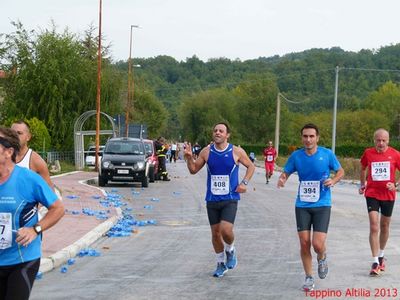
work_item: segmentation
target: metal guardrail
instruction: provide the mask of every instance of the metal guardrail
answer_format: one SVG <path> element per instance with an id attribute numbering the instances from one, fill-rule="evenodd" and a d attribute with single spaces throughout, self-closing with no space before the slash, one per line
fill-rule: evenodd
<path id="1" fill-rule="evenodd" d="M 65 151 L 63 152 L 53 151 L 51 152 L 38 152 L 45 161 L 49 164 L 53 163 L 57 160 L 60 161 L 64 161 L 74 163 L 75 156 L 74 151 Z"/>

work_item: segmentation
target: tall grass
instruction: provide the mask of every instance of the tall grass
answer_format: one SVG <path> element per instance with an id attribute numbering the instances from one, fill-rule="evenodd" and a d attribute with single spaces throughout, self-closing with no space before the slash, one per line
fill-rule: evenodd
<path id="1" fill-rule="evenodd" d="M 360 162 L 359 158 L 354 158 L 338 157 L 338 159 L 342 167 L 345 171 L 345 175 L 344 179 L 353 180 L 359 180 L 360 174 Z M 288 158 L 288 156 L 279 156 L 277 159 L 277 165 L 282 168 L 285 164 Z M 256 158 L 261 162 L 262 162 L 264 157 L 260 156 Z"/>

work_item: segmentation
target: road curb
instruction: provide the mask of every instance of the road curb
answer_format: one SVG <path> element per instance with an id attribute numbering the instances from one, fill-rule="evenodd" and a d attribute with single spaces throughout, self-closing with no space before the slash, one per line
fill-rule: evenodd
<path id="1" fill-rule="evenodd" d="M 78 240 L 72 244 L 45 258 L 42 257 L 41 259 L 39 271 L 43 273 L 48 272 L 66 263 L 67 263 L 68 259 L 75 257 L 82 250 L 88 247 L 100 238 L 105 235 L 114 224 L 116 224 L 122 215 L 122 211 L 119 207 L 115 207 L 117 215 L 113 216 L 105 221 L 101 223 Z M 88 180 L 83 180 L 79 181 L 80 184 L 87 185 L 86 183 L 94 179 L 90 179 Z M 105 190 L 95 187 L 101 191 L 106 196 Z"/>
<path id="2" fill-rule="evenodd" d="M 43 273 L 50 271 L 54 269 L 67 262 L 71 258 L 75 257 L 82 250 L 88 247 L 100 238 L 117 222 L 120 217 L 122 213 L 120 208 L 116 208 L 117 212 L 117 215 L 112 217 L 104 222 L 100 224 L 77 241 L 72 244 L 53 254 L 46 258 L 41 258 L 41 261 L 39 271 Z"/>

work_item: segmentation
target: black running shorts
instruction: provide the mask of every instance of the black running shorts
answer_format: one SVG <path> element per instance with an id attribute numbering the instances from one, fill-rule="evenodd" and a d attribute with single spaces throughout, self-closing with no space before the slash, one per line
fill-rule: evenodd
<path id="1" fill-rule="evenodd" d="M 214 225 L 220 223 L 222 220 L 234 224 L 235 219 L 237 210 L 238 200 L 229 200 L 225 201 L 207 201 L 207 209 L 208 217 L 210 225 Z"/>
<path id="2" fill-rule="evenodd" d="M 391 217 L 395 202 L 396 201 L 382 200 L 377 200 L 376 198 L 366 197 L 366 201 L 368 212 L 375 211 L 379 212 L 380 211 L 383 216 L 387 217 Z"/>
<path id="3" fill-rule="evenodd" d="M 35 278 L 40 266 L 40 258 L 35 260 L 19 264 L 8 266 L 0 266 L 0 299 L 8 300 L 23 299 L 29 299 L 30 294 Z"/>
<path id="4" fill-rule="evenodd" d="M 296 207 L 295 210 L 296 215 L 297 231 L 311 231 L 311 224 L 313 227 L 313 231 L 318 232 L 322 232 L 327 233 L 328 231 L 329 223 L 330 219 L 331 207 L 324 207 L 302 208 Z"/>

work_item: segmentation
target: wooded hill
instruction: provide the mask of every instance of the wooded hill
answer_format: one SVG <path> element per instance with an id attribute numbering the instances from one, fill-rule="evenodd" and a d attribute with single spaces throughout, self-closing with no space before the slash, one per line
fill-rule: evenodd
<path id="1" fill-rule="evenodd" d="M 309 120 L 319 121 L 324 120 L 320 125 L 329 138 L 324 141 L 329 144 L 332 121 L 331 117 L 333 105 L 335 84 L 335 67 L 339 65 L 338 119 L 341 113 L 350 118 L 347 122 L 357 124 L 351 134 L 341 139 L 342 134 L 339 123 L 338 140 L 347 143 L 353 141 L 357 143 L 370 142 L 374 126 L 388 127 L 394 136 L 399 136 L 400 94 L 398 85 L 400 74 L 400 44 L 380 48 L 376 50 L 362 50 L 358 52 L 349 52 L 336 47 L 329 49 L 313 49 L 281 56 L 265 57 L 243 61 L 223 58 L 211 59 L 205 62 L 194 56 L 183 61 L 178 61 L 171 57 L 166 56 L 144 59 L 134 59 L 133 64 L 140 64 L 141 68 L 135 69 L 135 80 L 137 88 L 151 89 L 171 112 L 170 127 L 170 135 L 175 136 L 180 132 L 191 139 L 207 141 L 206 135 L 201 132 L 212 125 L 213 118 L 203 120 L 212 122 L 206 125 L 196 118 L 196 112 L 185 122 L 185 117 L 179 114 L 183 110 L 188 113 L 189 109 L 183 109 L 182 105 L 185 101 L 193 103 L 203 101 L 198 96 L 211 91 L 219 90 L 219 100 L 229 97 L 238 98 L 238 87 L 245 85 L 248 89 L 247 95 L 255 101 L 254 105 L 249 104 L 249 108 L 260 109 L 260 114 L 250 119 L 259 126 L 263 126 L 262 114 L 269 113 L 268 120 L 264 125 L 268 127 L 264 130 L 255 130 L 258 136 L 252 136 L 246 133 L 249 119 L 246 111 L 236 111 L 236 114 L 243 114 L 243 118 L 233 118 L 234 127 L 239 131 L 238 142 L 263 143 L 269 138 L 273 138 L 276 94 L 279 90 L 290 102 L 284 102 L 287 121 L 294 122 L 296 126 L 285 126 L 289 130 L 294 130 L 303 122 Z M 378 110 L 378 121 L 372 123 L 368 128 L 360 127 L 359 123 L 368 122 L 369 117 L 373 118 Z M 261 90 L 260 83 L 268 81 L 271 86 L 265 91 L 264 96 L 257 94 L 256 89 Z M 283 137 L 284 142 L 295 143 L 297 138 L 290 133 Z M 121 71 L 127 71 L 127 63 L 121 61 L 115 64 Z M 224 113 L 215 116 L 232 122 Z M 390 122 L 381 122 L 380 119 L 386 119 Z M 197 114 L 208 114 L 203 110 Z M 244 126 L 239 126 L 240 122 L 245 122 Z M 261 103 L 256 104 L 258 96 Z M 204 97 L 209 98 L 212 94 Z"/>
<path id="2" fill-rule="evenodd" d="M 358 52 L 348 52 L 339 48 L 323 49 L 313 49 L 281 56 L 265 57 L 244 61 L 219 58 L 202 61 L 195 56 L 182 61 L 166 56 L 150 58 L 133 58 L 133 65 L 142 65 L 134 70 L 134 95 L 131 106 L 127 106 L 127 61 L 114 62 L 109 55 L 110 46 L 103 46 L 102 53 L 101 110 L 112 116 L 130 111 L 131 123 L 146 123 L 151 138 L 163 135 L 170 139 L 196 141 L 203 145 L 209 142 L 213 123 L 220 121 L 228 121 L 232 128 L 231 141 L 237 144 L 263 145 L 268 139 L 274 139 L 277 95 L 282 94 L 280 141 L 287 145 L 297 145 L 299 141 L 299 129 L 307 122 L 315 122 L 321 129 L 321 144 L 330 146 L 332 131 L 332 113 L 335 84 L 335 67 L 339 66 L 339 86 L 337 132 L 337 146 L 350 146 L 370 143 L 375 128 L 382 127 L 389 129 L 393 137 L 399 137 L 400 109 L 400 88 L 398 84 L 400 73 L 400 43 L 373 50 L 362 50 Z M 8 125 L 15 119 L 25 118 L 37 125 L 33 142 L 47 149 L 68 150 L 73 149 L 73 127 L 76 120 L 83 112 L 96 109 L 97 73 L 97 38 L 95 28 L 91 27 L 80 37 L 66 30 L 59 34 L 55 25 L 40 32 L 25 29 L 21 23 L 14 23 L 16 31 L 9 34 L 0 34 L 0 69 L 7 75 L 0 80 L 1 91 L 0 116 L 2 124 Z M 94 120 L 90 120 L 83 129 L 94 129 Z M 102 121 L 101 128 L 110 128 L 110 124 Z"/>

